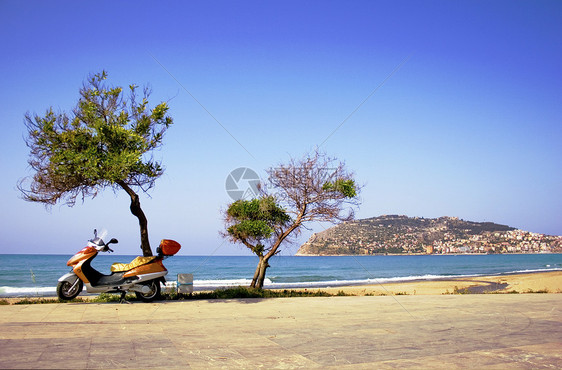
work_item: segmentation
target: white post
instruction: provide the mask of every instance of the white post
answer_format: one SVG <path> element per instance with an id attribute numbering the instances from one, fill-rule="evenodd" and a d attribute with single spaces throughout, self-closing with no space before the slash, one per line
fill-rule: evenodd
<path id="1" fill-rule="evenodd" d="M 177 277 L 177 292 L 182 294 L 193 293 L 193 274 L 178 274 Z"/>

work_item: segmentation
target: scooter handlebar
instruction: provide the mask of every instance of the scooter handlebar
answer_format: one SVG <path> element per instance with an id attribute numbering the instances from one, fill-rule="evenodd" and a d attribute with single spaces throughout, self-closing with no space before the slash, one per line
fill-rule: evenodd
<path id="1" fill-rule="evenodd" d="M 116 243 L 118 243 L 118 240 L 114 238 L 112 238 L 109 242 L 105 244 L 104 251 L 113 252 L 115 251 L 113 250 L 109 247 L 109 244 Z"/>

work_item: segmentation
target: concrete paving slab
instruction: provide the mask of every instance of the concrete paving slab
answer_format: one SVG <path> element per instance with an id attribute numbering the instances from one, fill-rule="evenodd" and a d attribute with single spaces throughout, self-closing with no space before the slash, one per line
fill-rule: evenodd
<path id="1" fill-rule="evenodd" d="M 0 306 L 0 368 L 87 368 L 91 369 L 138 368 L 154 369 L 217 368 L 435 368 L 510 368 L 519 369 L 562 368 L 562 294 L 527 294 L 521 295 L 414 296 L 378 297 L 340 297 L 261 299 L 120 304 L 112 303 L 53 304 Z"/>

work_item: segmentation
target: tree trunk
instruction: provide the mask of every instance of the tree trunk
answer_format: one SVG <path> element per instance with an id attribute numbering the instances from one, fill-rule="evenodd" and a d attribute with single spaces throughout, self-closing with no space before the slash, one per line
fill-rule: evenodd
<path id="1" fill-rule="evenodd" d="M 260 256 L 260 260 L 256 269 L 251 285 L 252 288 L 262 289 L 263 287 L 266 274 L 266 270 L 269 266 L 268 261 L 269 258 L 263 257 L 265 256 Z"/>
<path id="2" fill-rule="evenodd" d="M 280 235 L 269 251 L 266 255 L 257 255 L 260 259 L 253 278 L 251 285 L 252 288 L 262 289 L 263 287 L 266 274 L 266 269 L 270 266 L 268 263 L 269 259 L 276 254 L 279 247 L 284 240 L 296 229 L 300 227 L 302 218 L 305 213 L 306 209 L 306 204 L 302 209 L 296 220 L 282 235 Z"/>
<path id="3" fill-rule="evenodd" d="M 143 253 L 143 256 L 152 256 L 153 254 L 150 245 L 148 236 L 147 219 L 144 213 L 141 208 L 138 194 L 137 194 L 125 183 L 121 181 L 116 183 L 121 186 L 129 195 L 131 199 L 130 209 L 132 214 L 138 218 L 139 222 L 141 241 L 141 249 Z"/>

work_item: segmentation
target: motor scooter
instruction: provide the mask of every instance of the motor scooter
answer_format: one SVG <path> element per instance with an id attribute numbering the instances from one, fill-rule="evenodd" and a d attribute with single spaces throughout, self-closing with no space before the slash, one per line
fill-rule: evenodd
<path id="1" fill-rule="evenodd" d="M 121 298 L 123 302 L 127 292 L 134 292 L 137 298 L 145 302 L 150 302 L 159 297 L 161 289 L 160 282 L 165 283 L 165 276 L 168 272 L 162 261 L 178 252 L 181 247 L 180 243 L 167 239 L 162 240 L 157 250 L 157 256 L 145 257 L 136 257 L 130 264 L 120 263 L 114 263 L 111 267 L 111 275 L 104 275 L 91 266 L 92 260 L 101 252 L 114 252 L 108 245 L 118 243 L 117 239 L 113 238 L 105 243 L 102 238 L 97 236 L 97 230 L 94 230 L 94 238 L 89 241 L 86 247 L 81 250 L 68 260 L 67 265 L 72 267 L 72 271 L 59 278 L 57 288 L 57 296 L 63 300 L 70 300 L 79 295 L 85 284 L 87 293 L 121 293 Z"/>

